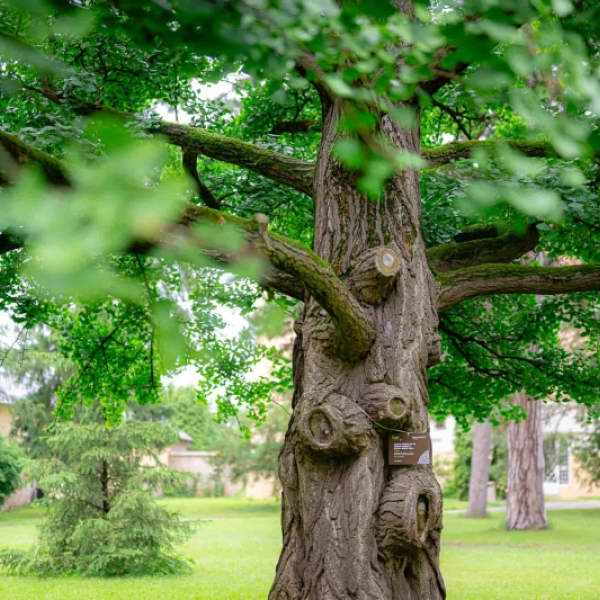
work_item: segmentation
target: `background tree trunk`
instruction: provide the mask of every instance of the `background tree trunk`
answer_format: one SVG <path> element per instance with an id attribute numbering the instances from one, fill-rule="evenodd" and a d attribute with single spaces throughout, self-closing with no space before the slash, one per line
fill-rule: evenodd
<path id="1" fill-rule="evenodd" d="M 506 525 L 509 530 L 517 530 L 538 529 L 547 527 L 545 504 L 543 489 L 544 471 L 543 436 L 542 403 L 529 398 L 522 392 L 515 395 L 515 402 L 524 408 L 527 414 L 527 419 L 518 423 L 510 423 L 508 430 L 508 471 L 507 494 L 507 516 Z"/>
<path id="2" fill-rule="evenodd" d="M 315 175 L 315 252 L 330 262 L 341 277 L 357 289 L 370 289 L 377 278 L 370 277 L 364 286 L 355 280 L 364 270 L 364 262 L 376 247 L 390 248 L 399 258 L 401 269 L 394 284 L 379 301 L 373 293 L 359 297 L 376 330 L 376 339 L 366 359 L 353 363 L 340 359 L 337 339 L 328 316 L 312 298 L 307 296 L 303 314 L 297 323 L 294 357 L 295 388 L 292 417 L 280 457 L 280 475 L 283 491 L 283 547 L 269 600 L 438 600 L 446 596 L 439 568 L 439 547 L 442 524 L 442 494 L 429 465 L 389 467 L 386 452 L 389 429 L 422 431 L 428 428 L 426 367 L 439 356 L 436 295 L 420 227 L 420 194 L 418 173 L 408 170 L 397 173 L 387 185 L 383 199 L 374 203 L 356 190 L 356 176 L 330 157 L 341 112 L 339 104 L 323 97 L 324 121 L 322 144 Z M 395 146 L 417 153 L 420 145 L 418 131 L 403 131 L 384 116 L 380 129 Z"/>
<path id="3" fill-rule="evenodd" d="M 491 443 L 492 425 L 488 420 L 482 423 L 477 422 L 474 429 L 473 446 L 469 492 L 469 501 L 466 516 L 470 518 L 485 518 L 487 515 L 487 493 L 489 477 Z"/>

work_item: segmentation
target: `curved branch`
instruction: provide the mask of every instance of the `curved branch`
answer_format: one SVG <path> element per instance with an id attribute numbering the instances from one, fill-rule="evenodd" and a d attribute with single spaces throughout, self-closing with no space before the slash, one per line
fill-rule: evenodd
<path id="1" fill-rule="evenodd" d="M 513 261 L 535 248 L 539 240 L 539 234 L 535 224 L 529 227 L 525 235 L 521 236 L 509 230 L 499 236 L 497 230 L 488 230 L 483 226 L 479 227 L 484 233 L 484 237 L 480 239 L 471 239 L 458 243 L 442 244 L 427 250 L 430 266 L 435 272 L 440 273 L 490 263 L 504 263 Z M 463 236 L 468 237 L 466 231 Z"/>
<path id="2" fill-rule="evenodd" d="M 208 208 L 220 209 L 220 202 L 202 180 L 199 175 L 197 165 L 198 153 L 185 149 L 184 148 L 182 159 L 182 164 L 185 170 L 196 183 L 196 190 L 200 198 Z"/>
<path id="3" fill-rule="evenodd" d="M 217 251 L 203 243 L 202 236 L 197 234 L 195 225 L 210 224 L 214 226 L 230 225 L 244 233 L 252 251 L 267 260 L 274 270 L 288 275 L 270 278 L 268 274 L 264 283 L 269 282 L 273 285 L 284 282 L 282 292 L 293 291 L 296 297 L 301 295 L 300 286 L 306 289 L 329 314 L 337 330 L 340 342 L 339 349 L 344 357 L 353 360 L 363 357 L 371 347 L 375 334 L 372 324 L 355 297 L 333 270 L 330 264 L 320 258 L 308 248 L 302 244 L 278 234 L 268 232 L 266 217 L 259 215 L 253 220 L 244 219 L 205 207 L 188 204 L 180 220 L 164 232 L 163 240 L 153 243 L 144 240 L 134 241 L 126 251 L 137 253 L 146 253 L 165 242 L 165 238 L 182 237 L 192 242 L 198 251 L 221 262 L 232 262 L 248 256 L 248 248 L 237 254 Z M 68 182 L 67 170 L 62 162 L 19 141 L 18 147 L 23 156 L 34 156 L 36 162 L 52 164 L 60 175 L 60 179 Z M 0 236 L 0 250 L 9 251 L 22 247 L 26 240 L 21 240 L 5 231 Z M 292 285 L 290 276 L 298 283 Z"/>
<path id="4" fill-rule="evenodd" d="M 350 360 L 357 360 L 365 356 L 372 344 L 375 337 L 374 328 L 358 301 L 334 271 L 331 265 L 316 255 L 312 250 L 300 243 L 275 233 L 267 233 L 267 223 L 265 215 L 257 215 L 254 220 L 244 219 L 203 207 L 189 206 L 182 223 L 188 225 L 192 223 L 210 223 L 214 225 L 232 225 L 238 229 L 244 231 L 246 239 L 260 256 L 267 258 L 271 266 L 295 278 L 317 301 L 329 315 L 337 330 L 339 340 L 338 349 L 344 357 Z M 200 251 L 208 255 L 213 255 L 211 250 L 200 247 Z M 236 259 L 233 255 L 226 260 Z M 243 251 L 242 255 L 248 254 Z"/>
<path id="5" fill-rule="evenodd" d="M 481 296 L 507 294 L 523 294 L 550 295 L 590 291 L 600 291 L 600 264 L 594 264 L 560 267 L 542 267 L 519 265 L 506 265 L 488 264 L 483 266 L 462 269 L 440 274 L 436 278 L 438 285 L 439 313 L 465 300 Z"/>

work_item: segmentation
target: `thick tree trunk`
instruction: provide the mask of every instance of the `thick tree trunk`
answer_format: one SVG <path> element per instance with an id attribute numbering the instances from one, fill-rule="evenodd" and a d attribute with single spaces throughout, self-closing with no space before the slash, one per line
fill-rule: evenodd
<path id="1" fill-rule="evenodd" d="M 426 367 L 439 359 L 436 295 L 420 229 L 420 195 L 418 174 L 410 170 L 395 174 L 380 202 L 373 202 L 355 190 L 356 177 L 330 158 L 341 110 L 338 104 L 324 100 L 324 134 L 315 176 L 315 252 L 330 262 L 356 293 L 376 330 L 376 339 L 366 359 L 353 363 L 341 358 L 333 328 L 326 314 L 314 300 L 307 296 L 303 316 L 297 323 L 294 357 L 295 381 L 293 414 L 280 457 L 280 476 L 283 488 L 283 547 L 269 600 L 438 600 L 446 596 L 438 566 L 442 511 L 441 492 L 429 465 L 389 466 L 386 454 L 389 429 L 422 431 L 428 428 Z M 384 276 L 363 275 L 377 247 L 386 247 L 400 263 L 399 273 L 390 289 L 384 281 L 382 295 L 374 293 L 375 282 Z M 420 144 L 417 132 L 403 131 L 384 117 L 380 130 L 398 147 L 418 153 Z"/>
<path id="2" fill-rule="evenodd" d="M 473 446 L 469 492 L 469 499 L 466 517 L 473 518 L 485 518 L 487 515 L 487 492 L 489 476 L 492 424 L 488 421 L 482 423 L 477 422 L 474 429 Z"/>
<path id="3" fill-rule="evenodd" d="M 544 469 L 542 403 L 530 399 L 522 392 L 515 396 L 515 402 L 524 408 L 527 414 L 527 419 L 518 423 L 510 423 L 508 431 L 508 471 L 507 494 L 507 529 L 524 530 L 546 528 L 547 524 L 543 489 Z"/>

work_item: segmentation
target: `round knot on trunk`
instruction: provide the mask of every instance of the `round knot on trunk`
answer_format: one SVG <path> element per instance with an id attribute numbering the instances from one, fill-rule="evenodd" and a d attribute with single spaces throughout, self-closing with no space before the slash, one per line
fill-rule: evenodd
<path id="1" fill-rule="evenodd" d="M 419 548 L 426 544 L 429 535 L 441 528 L 442 505 L 440 488 L 431 471 L 414 468 L 410 471 L 404 468 L 395 472 L 393 477 L 384 490 L 379 507 L 379 520 L 377 536 L 379 545 L 382 549 L 409 551 L 415 547 Z"/>
<path id="2" fill-rule="evenodd" d="M 398 428 L 404 425 L 407 421 L 409 416 L 412 403 L 408 394 L 404 393 L 401 389 L 395 386 L 382 383 L 368 385 L 362 397 L 362 405 L 373 421 L 386 427 L 394 428 Z"/>
<path id="3" fill-rule="evenodd" d="M 346 397 L 339 394 L 331 394 L 324 399 L 316 401 L 306 397 L 302 401 L 296 430 L 301 440 L 308 448 L 322 456 L 335 457 L 347 456 L 360 453 L 369 446 L 372 429 L 365 414 Z"/>

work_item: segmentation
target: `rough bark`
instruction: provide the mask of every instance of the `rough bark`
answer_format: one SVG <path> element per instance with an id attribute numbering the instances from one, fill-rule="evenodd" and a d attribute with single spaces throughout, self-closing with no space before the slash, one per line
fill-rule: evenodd
<path id="1" fill-rule="evenodd" d="M 471 461 L 471 470 L 468 505 L 466 517 L 471 518 L 483 518 L 487 517 L 487 492 L 489 477 L 491 442 L 492 425 L 490 421 L 486 421 L 482 423 L 477 422 L 474 428 L 472 460 Z"/>
<path id="2" fill-rule="evenodd" d="M 508 459 L 507 514 L 506 523 L 507 529 L 514 530 L 542 529 L 547 527 L 545 504 L 543 489 L 544 468 L 542 402 L 532 400 L 522 392 L 515 395 L 514 401 L 526 411 L 527 418 L 519 423 L 510 423 L 508 431 Z"/>
<path id="3" fill-rule="evenodd" d="M 442 525 L 441 492 L 429 465 L 389 467 L 385 453 L 388 429 L 423 430 L 428 426 L 426 366 L 439 354 L 435 288 L 420 230 L 420 202 L 418 173 L 408 170 L 394 176 L 380 202 L 374 203 L 356 191 L 355 178 L 330 156 L 341 111 L 339 104 L 324 97 L 323 137 L 315 177 L 315 253 L 332 264 L 337 274 L 348 283 L 374 326 L 375 339 L 365 359 L 351 362 L 327 350 L 332 331 L 316 298 L 308 295 L 296 338 L 294 357 L 295 382 L 294 409 L 280 458 L 280 476 L 283 488 L 283 548 L 269 600 L 437 600 L 446 596 L 438 564 L 440 533 Z M 384 119 L 380 128 L 398 148 L 419 152 L 417 133 L 402 130 Z M 392 249 L 399 265 L 382 274 L 374 263 L 380 248 Z"/>

